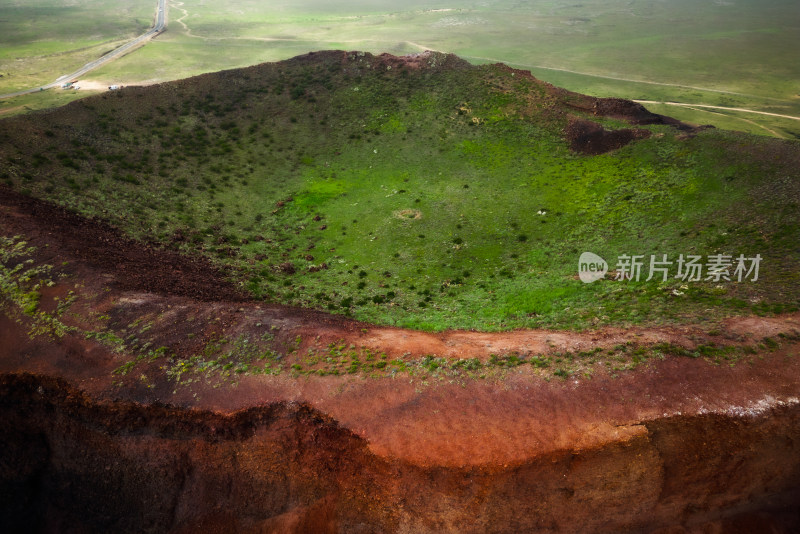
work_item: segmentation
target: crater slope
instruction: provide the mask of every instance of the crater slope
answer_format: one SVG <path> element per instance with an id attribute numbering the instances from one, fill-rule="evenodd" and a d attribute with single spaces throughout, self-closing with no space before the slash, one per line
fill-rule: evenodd
<path id="1" fill-rule="evenodd" d="M 569 94 L 502 65 L 473 67 L 452 56 L 428 54 L 405 58 L 327 51 L 268 65 L 81 100 L 57 111 L 1 121 L 4 181 L 0 196 L 0 522 L 11 531 L 224 532 L 794 532 L 800 529 L 800 315 L 797 310 L 796 190 L 798 145 L 697 128 L 648 113 L 634 103 Z M 706 253 L 753 245 L 766 258 L 761 283 L 579 281 L 571 247 L 585 245 L 600 253 L 636 243 Z M 439 157 L 465 171 L 437 179 Z M 473 324 L 467 315 L 485 299 L 491 306 Z M 574 181 L 581 186 L 557 208 L 554 200 Z M 521 199 L 498 213 L 498 199 Z M 527 217 L 511 216 L 521 204 Z"/>

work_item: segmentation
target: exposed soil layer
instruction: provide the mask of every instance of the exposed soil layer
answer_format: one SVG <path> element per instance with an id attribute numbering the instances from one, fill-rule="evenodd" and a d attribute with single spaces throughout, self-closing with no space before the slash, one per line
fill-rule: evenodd
<path id="1" fill-rule="evenodd" d="M 597 117 L 607 117 L 623 120 L 633 125 L 668 125 L 684 132 L 683 136 L 690 136 L 707 126 L 698 127 L 687 124 L 670 117 L 652 113 L 639 103 L 624 99 L 614 98 L 598 98 L 574 93 L 552 86 L 551 91 L 567 107 Z M 643 129 L 627 129 L 607 130 L 601 125 L 589 120 L 573 117 L 563 132 L 573 151 L 591 155 L 602 154 L 622 147 L 635 140 L 650 137 L 650 131 Z"/>
<path id="2" fill-rule="evenodd" d="M 9 215 L 20 214 L 37 221 L 36 228 L 25 228 L 25 237 L 45 236 L 54 241 L 75 260 L 83 262 L 92 269 L 117 273 L 113 285 L 121 290 L 151 291 L 159 294 L 185 296 L 200 300 L 242 300 L 247 298 L 225 279 L 224 275 L 203 259 L 190 257 L 162 249 L 154 245 L 144 244 L 123 236 L 121 232 L 98 220 L 87 219 L 67 210 L 49 203 L 19 194 L 0 185 L 0 201 Z M 11 220 L 3 227 L 7 235 L 14 226 Z"/>
<path id="3" fill-rule="evenodd" d="M 534 78 L 529 71 L 512 68 L 502 64 L 496 64 L 497 67 L 511 72 L 515 75 L 532 79 L 545 88 L 550 97 L 556 100 L 563 108 L 580 113 L 583 117 L 571 116 L 567 125 L 564 129 L 564 136 L 574 151 L 591 155 L 601 154 L 620 148 L 637 139 L 649 137 L 651 131 L 643 129 L 629 129 L 607 130 L 601 125 L 584 117 L 612 118 L 625 121 L 633 125 L 668 125 L 684 132 L 682 136 L 693 136 L 696 132 L 712 126 L 696 126 L 685 123 L 671 117 L 652 113 L 641 104 L 630 100 L 618 98 L 599 98 L 569 91 Z"/>
<path id="4" fill-rule="evenodd" d="M 591 121 L 574 118 L 565 129 L 565 134 L 572 150 L 586 154 L 595 155 L 605 153 L 623 147 L 635 139 L 642 139 L 650 136 L 650 131 L 642 129 L 630 129 L 606 130 L 603 126 Z"/>
<path id="5" fill-rule="evenodd" d="M 0 376 L 0 420 L 3 424 L 0 472 L 0 519 L 9 531 L 222 532 L 734 532 L 791 532 L 800 527 L 796 505 L 800 492 L 800 459 L 796 449 L 800 434 L 800 406 L 773 407 L 758 416 L 741 418 L 714 414 L 668 417 L 641 422 L 614 442 L 594 448 L 567 447 L 513 466 L 488 466 L 476 468 L 421 467 L 371 453 L 365 441 L 305 404 L 275 403 L 228 414 L 122 402 L 98 402 L 58 380 L 23 374 Z"/>
<path id="6" fill-rule="evenodd" d="M 575 93 L 558 88 L 553 88 L 553 92 L 561 98 L 564 105 L 575 110 L 586 112 L 599 117 L 609 117 L 623 120 L 635 125 L 663 124 L 672 126 L 680 130 L 692 131 L 696 128 L 671 117 L 652 113 L 639 103 L 624 99 L 616 98 L 599 98 Z"/>

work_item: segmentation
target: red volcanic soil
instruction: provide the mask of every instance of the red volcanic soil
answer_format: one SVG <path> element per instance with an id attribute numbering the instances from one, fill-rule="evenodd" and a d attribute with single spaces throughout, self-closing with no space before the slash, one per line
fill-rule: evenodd
<path id="1" fill-rule="evenodd" d="M 195 356 L 216 332 L 231 336 L 275 331 L 275 346 L 287 346 L 299 336 L 303 341 L 285 364 L 293 363 L 311 344 L 344 343 L 386 352 L 391 358 L 412 359 L 426 354 L 487 360 L 490 354 L 580 351 L 632 341 L 643 345 L 664 342 L 691 348 L 703 343 L 751 344 L 768 336 L 784 342 L 734 364 L 670 356 L 613 376 L 599 368 L 589 376 L 547 380 L 530 365 L 480 378 L 389 375 L 297 376 L 287 371 L 273 376 L 245 374 L 230 382 L 199 377 L 179 385 L 163 372 L 164 361 L 145 362 L 127 377 L 112 372 L 132 357 L 73 332 L 59 338 L 32 334 L 26 320 L 11 313 L 10 304 L 0 310 L 0 519 L 5 531 L 312 532 L 794 532 L 800 530 L 800 388 L 799 315 L 733 318 L 714 334 L 691 326 L 600 330 L 579 333 L 547 331 L 425 333 L 360 324 L 337 316 L 250 301 L 208 262 L 132 241 L 102 222 L 88 220 L 51 205 L 0 189 L 0 235 L 21 235 L 35 248 L 34 263 L 57 265 L 62 277 L 43 293 L 40 309 L 53 311 L 56 300 L 72 291 L 79 297 L 63 320 L 89 328 L 98 324 L 118 333 L 142 317 L 151 323 L 146 340 L 183 358 Z"/>
<path id="2" fill-rule="evenodd" d="M 649 137 L 651 131 L 642 129 L 621 129 L 609 131 L 602 126 L 594 122 L 582 119 L 572 118 L 565 130 L 565 135 L 570 144 L 572 150 L 586 154 L 600 154 L 623 147 L 635 139 L 639 139 Z"/>
<path id="3" fill-rule="evenodd" d="M 245 298 L 214 268 L 206 262 L 136 242 L 124 236 L 120 232 L 98 220 L 89 220 L 57 206 L 22 195 L 0 186 L 0 198 L 4 211 L 4 235 L 14 235 L 12 229 L 16 229 L 29 240 L 39 238 L 56 242 L 59 248 L 58 253 L 51 256 L 60 258 L 66 256 L 85 265 L 93 270 L 115 272 L 114 287 L 120 290 L 144 290 L 166 295 L 177 295 L 191 297 L 198 300 L 241 300 Z M 25 222 L 36 221 L 32 225 Z"/>

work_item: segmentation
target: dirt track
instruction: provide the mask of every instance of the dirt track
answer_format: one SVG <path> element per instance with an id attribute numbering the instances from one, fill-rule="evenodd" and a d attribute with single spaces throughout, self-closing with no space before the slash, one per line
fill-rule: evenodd
<path id="1" fill-rule="evenodd" d="M 148 386 L 133 375 L 119 388 L 112 373 L 125 359 L 99 343 L 70 335 L 57 340 L 28 336 L 26 327 L 0 314 L 0 416 L 8 429 L 2 445 L 10 461 L 0 462 L 0 490 L 7 499 L 3 514 L 8 521 L 39 521 L 42 530 L 76 523 L 90 530 L 176 531 L 237 525 L 242 530 L 277 532 L 399 532 L 642 531 L 683 532 L 706 528 L 745 533 L 752 524 L 770 525 L 785 533 L 800 525 L 795 511 L 800 487 L 800 359 L 796 342 L 732 366 L 714 364 L 703 359 L 667 358 L 615 377 L 598 371 L 590 378 L 545 381 L 529 367 L 483 380 L 343 377 L 246 376 L 220 387 L 202 379 L 178 388 L 152 365 L 140 371 L 154 378 Z M 88 221 L 52 206 L 0 189 L 0 234 L 23 236 L 38 249 L 36 261 L 62 264 L 65 276 L 41 303 L 70 289 L 80 293 L 83 305 L 124 325 L 138 317 L 155 317 L 150 339 L 188 358 L 214 328 L 232 333 L 259 331 L 257 325 L 276 325 L 280 342 L 301 336 L 304 344 L 343 340 L 404 357 L 426 354 L 487 359 L 490 353 L 580 350 L 635 340 L 642 343 L 662 341 L 691 346 L 710 339 L 732 343 L 800 331 L 800 316 L 731 319 L 722 333 L 712 335 L 692 327 L 649 329 L 606 329 L 578 334 L 548 331 L 423 333 L 358 324 L 340 317 L 248 301 L 208 263 L 131 241 L 100 222 Z M 129 504 L 139 515 L 124 516 Z M 102 504 L 98 495 L 113 495 Z"/>

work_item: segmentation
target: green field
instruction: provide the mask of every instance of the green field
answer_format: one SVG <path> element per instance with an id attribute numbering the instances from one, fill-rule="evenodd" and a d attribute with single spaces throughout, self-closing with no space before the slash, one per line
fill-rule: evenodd
<path id="1" fill-rule="evenodd" d="M 168 31 L 149 45 L 86 76 L 107 83 L 133 84 L 179 79 L 190 75 L 284 59 L 313 50 L 338 49 L 405 54 L 430 49 L 454 53 L 475 63 L 500 61 L 530 70 L 541 79 L 585 94 L 734 107 L 800 117 L 800 33 L 800 12 L 793 1 L 698 2 L 687 0 L 665 2 L 591 1 L 575 4 L 563 1 L 525 2 L 502 0 L 483 2 L 405 2 L 401 7 L 387 0 L 337 3 L 305 0 L 280 3 L 235 0 L 223 3 L 191 1 L 170 4 Z M 105 51 L 106 43 L 140 33 L 150 22 L 156 4 L 151 0 L 130 1 L 123 4 L 99 1 L 67 8 L 64 1 L 42 1 L 24 9 L 2 0 L 0 28 L 0 92 L 49 81 Z M 714 113 L 671 106 L 665 109 L 687 120 L 766 135 L 791 138 L 800 135 L 800 121 L 749 113 Z M 0 109 L 20 106 L 5 100 Z"/>
<path id="2" fill-rule="evenodd" d="M 24 2 L 1 0 L 0 6 L 0 94 L 50 83 L 63 74 L 70 72 L 145 31 L 152 25 L 156 2 L 137 0 L 92 0 L 77 2 L 45 0 L 28 0 Z"/>
<path id="3" fill-rule="evenodd" d="M 649 126 L 652 136 L 605 155 L 587 156 L 572 153 L 563 138 L 568 97 L 552 98 L 541 85 L 495 66 L 468 68 L 438 54 L 427 70 L 388 69 L 369 57 L 351 56 L 347 67 L 335 54 L 323 54 L 284 63 L 212 75 L 171 86 L 133 88 L 77 102 L 51 113 L 7 121 L 5 131 L 35 132 L 30 139 L 5 135 L 0 144 L 8 169 L 2 178 L 13 187 L 107 219 L 132 234 L 204 254 L 233 269 L 235 279 L 258 298 L 352 315 L 358 319 L 425 329 L 474 328 L 491 330 L 524 327 L 582 328 L 600 324 L 712 322 L 737 313 L 769 313 L 797 309 L 799 302 L 797 142 L 709 130 L 687 139 L 668 126 Z M 764 257 L 758 282 L 657 280 L 584 284 L 577 279 L 578 257 L 586 250 L 602 255 L 613 267 L 621 254 L 669 256 L 726 254 Z M 625 126 L 620 121 L 604 119 L 607 128 Z"/>

